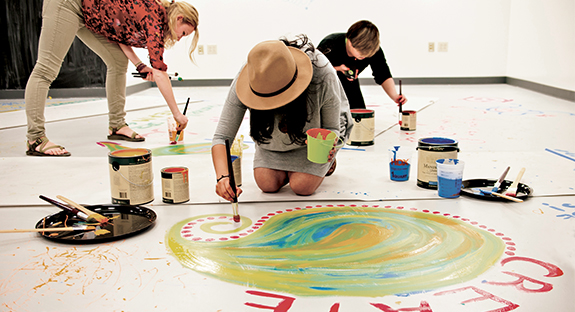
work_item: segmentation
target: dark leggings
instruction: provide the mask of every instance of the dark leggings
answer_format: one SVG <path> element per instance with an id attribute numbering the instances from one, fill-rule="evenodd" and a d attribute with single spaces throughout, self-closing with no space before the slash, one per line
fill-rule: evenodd
<path id="1" fill-rule="evenodd" d="M 342 73 L 338 72 L 338 77 L 340 80 L 345 92 L 348 99 L 350 105 L 350 109 L 357 109 L 359 108 L 364 109 L 366 108 L 363 96 L 360 89 L 360 85 L 358 79 L 351 81 L 347 80 L 347 79 Z"/>

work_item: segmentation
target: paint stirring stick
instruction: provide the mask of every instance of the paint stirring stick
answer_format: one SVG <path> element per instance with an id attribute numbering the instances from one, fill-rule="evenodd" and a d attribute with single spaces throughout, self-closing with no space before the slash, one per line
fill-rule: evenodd
<path id="1" fill-rule="evenodd" d="M 492 192 L 496 192 L 498 191 L 501 184 L 505 178 L 510 168 L 509 166 L 508 166 L 500 177 L 498 181 L 495 184 L 492 190 Z"/>
<path id="2" fill-rule="evenodd" d="M 515 197 L 517 192 L 518 185 L 525 171 L 525 168 L 521 168 L 521 169 L 516 178 L 509 188 L 506 190 L 505 195 Z"/>
<path id="3" fill-rule="evenodd" d="M 57 201 L 49 198 L 42 195 L 40 195 L 39 198 L 45 201 L 68 212 L 73 215 L 78 217 L 83 220 L 86 221 L 88 220 L 88 215 L 76 209 L 64 204 Z"/>
<path id="4" fill-rule="evenodd" d="M 226 149 L 226 154 L 228 166 L 229 183 L 234 193 L 233 202 L 232 200 L 233 216 L 234 222 L 240 222 L 240 216 L 238 212 L 238 205 L 237 192 L 234 174 L 233 172 L 233 168 L 231 156 L 230 145 L 229 139 L 225 139 Z"/>
<path id="5" fill-rule="evenodd" d="M 183 130 L 178 130 L 176 134 L 175 140 L 170 143 L 172 145 L 176 144 L 180 137 L 181 131 Z M 188 105 L 190 101 L 190 98 L 188 97 L 183 113 L 184 117 L 186 114 L 186 110 L 187 112 Z"/>
<path id="6" fill-rule="evenodd" d="M 57 195 L 57 198 L 62 200 L 73 207 L 83 212 L 88 216 L 88 220 L 93 220 L 99 223 L 104 223 L 108 222 L 109 219 L 103 216 L 84 207 L 76 203 L 75 202 L 60 195 Z"/>
<path id="7" fill-rule="evenodd" d="M 35 232 L 53 232 L 74 231 L 86 231 L 95 230 L 95 226 L 74 226 L 72 227 L 64 227 L 48 228 L 26 229 L 0 230 L 0 233 L 14 233 Z"/>

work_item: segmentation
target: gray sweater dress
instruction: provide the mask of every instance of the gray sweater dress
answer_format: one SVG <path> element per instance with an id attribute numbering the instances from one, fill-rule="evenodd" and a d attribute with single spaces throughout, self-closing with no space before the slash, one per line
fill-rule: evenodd
<path id="1" fill-rule="evenodd" d="M 344 91 L 333 67 L 322 53 L 317 51 L 307 53 L 313 63 L 313 77 L 308 89 L 308 106 L 314 108 L 312 119 L 304 126 L 304 132 L 312 128 L 322 128 L 335 131 L 345 143 L 349 137 L 353 124 L 348 101 Z M 307 145 L 292 144 L 287 134 L 280 131 L 278 127 L 280 116 L 276 115 L 272 137 L 267 144 L 255 144 L 254 168 L 260 167 L 291 172 L 301 172 L 323 177 L 332 163 L 321 164 L 313 163 L 307 159 Z M 213 137 L 212 146 L 219 144 L 225 144 L 226 139 L 233 141 L 244 117 L 247 108 L 238 98 L 235 91 L 237 77 L 233 81 L 221 114 L 220 119 Z"/>

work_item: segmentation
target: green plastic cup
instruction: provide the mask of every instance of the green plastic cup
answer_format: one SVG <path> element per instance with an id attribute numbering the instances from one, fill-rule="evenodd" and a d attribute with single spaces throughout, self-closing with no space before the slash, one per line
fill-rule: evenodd
<path id="1" fill-rule="evenodd" d="M 336 140 L 338 137 L 336 133 L 330 130 L 318 128 L 312 128 L 307 131 L 307 157 L 309 161 L 320 164 L 328 163 L 329 154 L 331 149 L 335 147 Z"/>

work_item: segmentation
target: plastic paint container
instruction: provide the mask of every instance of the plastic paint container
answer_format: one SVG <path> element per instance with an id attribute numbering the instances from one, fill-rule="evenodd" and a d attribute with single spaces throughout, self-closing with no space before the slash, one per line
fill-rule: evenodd
<path id="1" fill-rule="evenodd" d="M 437 170 L 436 161 L 439 159 L 457 159 L 459 150 L 458 145 L 458 141 L 452 139 L 439 137 L 433 137 L 429 138 L 423 138 L 418 141 L 418 165 L 417 186 L 430 189 L 437 189 Z"/>
<path id="2" fill-rule="evenodd" d="M 151 150 L 140 148 L 138 149 L 129 149 L 113 151 L 109 153 L 109 166 L 112 203 L 117 204 L 136 205 L 148 203 L 154 201 L 153 188 L 153 177 L 151 159 Z"/>
<path id="3" fill-rule="evenodd" d="M 171 116 L 167 118 L 168 129 L 169 141 L 172 142 L 176 141 L 177 133 L 177 124 L 175 120 L 172 116 Z M 183 141 L 184 137 L 184 131 L 181 131 L 180 134 L 179 138 L 177 138 L 177 142 L 179 142 Z"/>
<path id="4" fill-rule="evenodd" d="M 179 203 L 183 203 L 189 201 L 189 172 L 188 168 L 184 167 L 168 167 L 161 170 L 162 186 L 162 196 L 163 202 L 175 204 Z"/>
<path id="5" fill-rule="evenodd" d="M 374 111 L 365 109 L 353 109 L 350 111 L 355 123 L 348 141 L 348 145 L 361 146 L 368 146 L 374 144 Z"/>
<path id="6" fill-rule="evenodd" d="M 416 111 L 408 110 L 402 112 L 402 121 L 400 129 L 402 130 L 409 131 L 415 131 L 416 129 Z"/>

